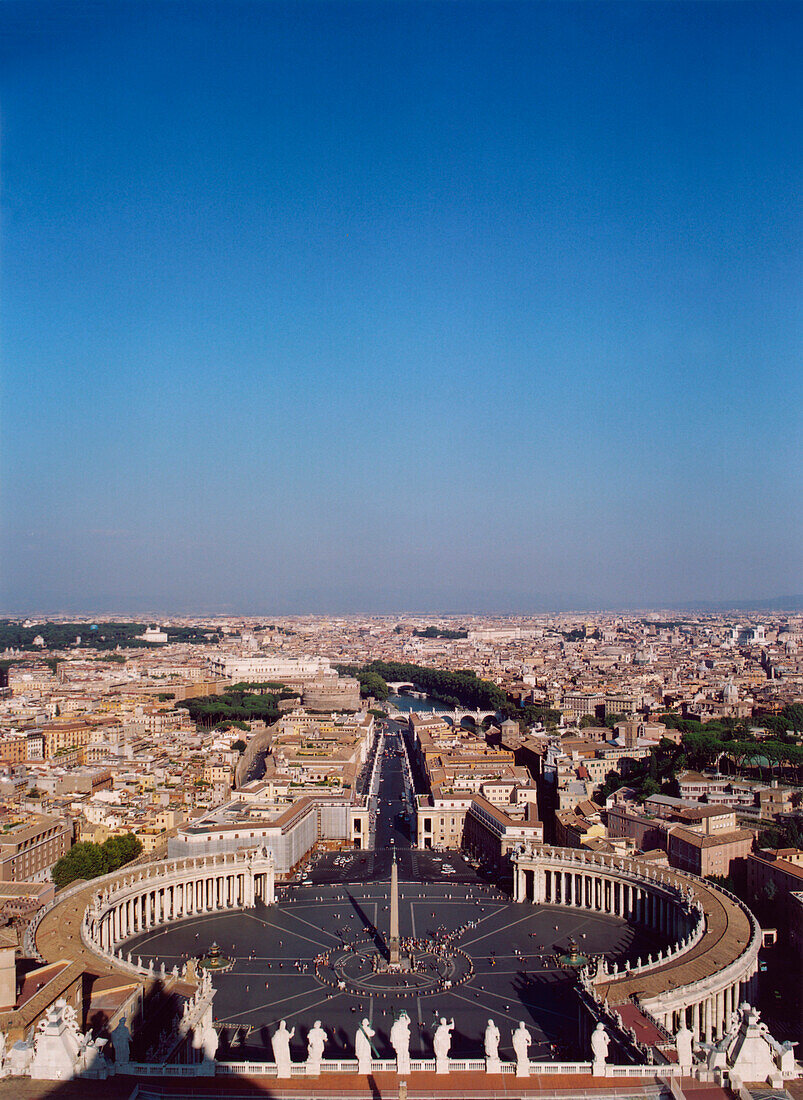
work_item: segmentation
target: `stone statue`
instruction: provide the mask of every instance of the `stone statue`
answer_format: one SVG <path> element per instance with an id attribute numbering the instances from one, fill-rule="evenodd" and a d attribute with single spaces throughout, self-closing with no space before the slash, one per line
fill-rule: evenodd
<path id="1" fill-rule="evenodd" d="M 103 1038 L 87 1039 L 79 1058 L 78 1070 L 81 1075 L 104 1079 L 108 1076 L 109 1066 L 108 1062 L 104 1056 L 104 1048 L 109 1041 Z"/>
<path id="2" fill-rule="evenodd" d="M 5 1066 L 5 1068 L 11 1076 L 27 1076 L 30 1071 L 31 1064 L 33 1057 L 33 1047 L 31 1043 L 21 1040 L 17 1040 L 13 1045 L 8 1053 L 8 1057 Z"/>
<path id="3" fill-rule="evenodd" d="M 491 1073 L 500 1073 L 501 1071 L 498 1048 L 501 1037 L 499 1030 L 492 1019 L 489 1019 L 487 1025 L 484 1035 L 484 1048 L 486 1063 L 486 1072 Z"/>
<path id="4" fill-rule="evenodd" d="M 409 1054 L 410 1034 L 410 1018 L 406 1011 L 402 1011 L 399 1016 L 394 1022 L 390 1030 L 390 1042 L 396 1054 L 397 1068 L 397 1074 L 410 1074 L 410 1058 Z"/>
<path id="5" fill-rule="evenodd" d="M 219 1037 L 215 1028 L 211 1024 L 203 1029 L 202 1046 L 204 1058 L 207 1061 L 214 1062 L 219 1043 Z"/>
<path id="6" fill-rule="evenodd" d="M 440 1017 L 439 1025 L 435 1031 L 433 1041 L 433 1045 L 436 1061 L 436 1073 L 449 1073 L 448 1057 L 451 1044 L 451 1033 L 454 1029 L 454 1019 L 447 1023 L 445 1017 Z"/>
<path id="7" fill-rule="evenodd" d="M 597 1024 L 591 1036 L 592 1060 L 592 1074 L 595 1076 L 605 1076 L 605 1067 L 608 1054 L 609 1038 L 607 1031 L 600 1020 Z"/>
<path id="8" fill-rule="evenodd" d="M 289 1044 L 295 1033 L 295 1027 L 288 1031 L 285 1020 L 281 1020 L 278 1028 L 271 1038 L 272 1051 L 277 1068 L 277 1077 L 282 1078 L 289 1078 L 291 1074 L 291 1058 Z"/>
<path id="9" fill-rule="evenodd" d="M 306 1062 L 308 1076 L 320 1076 L 321 1063 L 327 1038 L 326 1031 L 322 1028 L 320 1020 L 316 1020 L 307 1035 L 307 1057 Z"/>
<path id="10" fill-rule="evenodd" d="M 532 1042 L 531 1035 L 522 1020 L 519 1025 L 512 1033 L 512 1043 L 514 1051 L 516 1055 L 516 1077 L 529 1077 L 529 1048 Z"/>
<path id="11" fill-rule="evenodd" d="M 690 1070 L 693 1063 L 692 1042 L 693 1038 L 692 1033 L 684 1024 L 679 1029 L 676 1036 L 676 1048 L 678 1056 L 678 1063 L 685 1072 Z"/>
<path id="12" fill-rule="evenodd" d="M 375 1034 L 375 1030 L 371 1028 L 369 1020 L 364 1017 L 357 1031 L 355 1038 L 355 1052 L 358 1063 L 358 1072 L 362 1075 L 367 1075 L 371 1073 L 372 1063 L 372 1047 L 370 1041 Z"/>

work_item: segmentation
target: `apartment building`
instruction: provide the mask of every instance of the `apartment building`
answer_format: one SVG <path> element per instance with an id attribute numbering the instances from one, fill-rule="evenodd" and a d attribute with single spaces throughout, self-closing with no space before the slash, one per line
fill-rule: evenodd
<path id="1" fill-rule="evenodd" d="M 726 832 L 706 834 L 682 828 L 674 828 L 669 831 L 667 851 L 670 866 L 703 877 L 710 875 L 725 877 L 741 871 L 752 849 L 753 833 L 748 830 L 737 830 Z"/>
<path id="2" fill-rule="evenodd" d="M 28 758 L 28 740 L 25 734 L 19 733 L 6 733 L 0 737 L 0 762 L 12 764 L 25 762 Z"/>
<path id="3" fill-rule="evenodd" d="M 0 829 L 0 882 L 25 882 L 48 881 L 52 867 L 70 848 L 72 840 L 72 827 L 68 821 L 54 816 L 36 814 L 27 816 L 24 820 L 4 825 Z"/>
<path id="4" fill-rule="evenodd" d="M 89 723 L 81 720 L 58 720 L 45 724 L 42 728 L 44 752 L 44 759 L 48 760 L 69 750 L 83 750 L 88 743 L 92 732 L 92 728 Z"/>

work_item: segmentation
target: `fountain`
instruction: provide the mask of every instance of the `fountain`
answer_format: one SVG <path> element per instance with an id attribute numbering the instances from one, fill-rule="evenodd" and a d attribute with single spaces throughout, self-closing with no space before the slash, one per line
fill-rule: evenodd
<path id="1" fill-rule="evenodd" d="M 568 953 L 559 956 L 558 961 L 561 966 L 572 969 L 579 969 L 588 965 L 589 961 L 588 957 L 580 953 L 579 946 L 574 938 L 570 936 L 568 944 Z"/>
<path id="2" fill-rule="evenodd" d="M 214 941 L 209 949 L 198 961 L 198 966 L 201 970 L 213 973 L 224 973 L 232 970 L 234 963 L 233 959 L 223 956 L 217 943 Z"/>

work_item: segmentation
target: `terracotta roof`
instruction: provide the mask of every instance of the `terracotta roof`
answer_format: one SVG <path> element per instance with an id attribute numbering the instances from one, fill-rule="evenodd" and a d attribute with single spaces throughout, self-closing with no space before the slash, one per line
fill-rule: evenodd
<path id="1" fill-rule="evenodd" d="M 700 848 L 712 848 L 727 844 L 732 844 L 744 841 L 752 843 L 753 833 L 748 830 L 737 830 L 707 834 L 698 833 L 681 827 L 671 829 L 669 835 L 680 839 L 693 847 Z"/>

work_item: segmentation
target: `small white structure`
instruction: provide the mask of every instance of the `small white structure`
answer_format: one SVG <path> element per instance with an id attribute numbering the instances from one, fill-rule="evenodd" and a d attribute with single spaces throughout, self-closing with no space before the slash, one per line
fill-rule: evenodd
<path id="1" fill-rule="evenodd" d="M 708 1055 L 708 1068 L 728 1072 L 732 1087 L 738 1088 L 743 1082 L 769 1082 L 772 1087 L 781 1088 L 784 1079 L 794 1079 L 800 1076 L 799 1067 L 795 1063 L 793 1044 L 787 1042 L 780 1044 L 772 1037 L 766 1024 L 760 1021 L 760 1012 L 748 1003 L 742 1003 L 731 1019 L 730 1027 L 720 1042 L 712 1045 Z"/>
<path id="2" fill-rule="evenodd" d="M 10 1049 L 4 1062 L 4 1073 L 13 1076 L 29 1076 L 31 1064 L 33 1057 L 33 1048 L 31 1044 L 19 1039 Z"/>
<path id="3" fill-rule="evenodd" d="M 61 997 L 52 1006 L 45 1017 L 40 1021 L 34 1042 L 33 1055 L 30 1065 L 30 1075 L 32 1079 L 49 1080 L 70 1080 L 80 1072 L 89 1037 L 79 1031 L 75 1010 Z"/>

